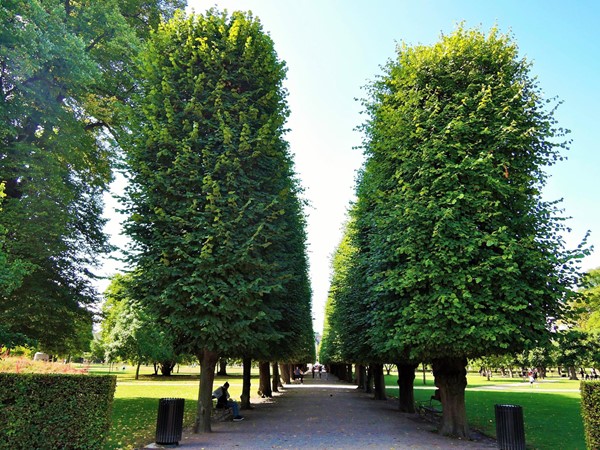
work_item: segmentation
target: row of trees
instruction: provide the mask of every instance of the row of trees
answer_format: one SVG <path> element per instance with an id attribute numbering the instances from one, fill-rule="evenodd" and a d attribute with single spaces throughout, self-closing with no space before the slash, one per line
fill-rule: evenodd
<path id="1" fill-rule="evenodd" d="M 356 197 L 342 242 L 334 255 L 332 280 L 320 360 L 324 362 L 350 362 L 375 366 L 390 362 L 398 363 L 402 409 L 412 411 L 412 385 L 415 367 L 421 362 L 431 363 L 443 405 L 441 433 L 469 437 L 464 398 L 467 359 L 515 353 L 541 346 L 551 338 L 551 323 L 564 316 L 578 279 L 577 264 L 587 251 L 581 247 L 573 251 L 565 250 L 561 236 L 566 229 L 556 203 L 543 201 L 540 194 L 546 179 L 543 169 L 559 160 L 567 145 L 536 83 L 512 39 L 493 28 L 488 34 L 461 27 L 432 46 L 399 46 L 396 59 L 387 64 L 384 75 L 371 85 L 364 105 L 370 118 L 363 126 L 366 161 L 357 182 Z"/>
<path id="2" fill-rule="evenodd" d="M 510 354 L 487 356 L 471 361 L 471 367 L 483 369 L 484 373 L 500 372 L 504 376 L 517 377 L 531 369 L 536 369 L 539 376 L 543 378 L 547 376 L 548 370 L 553 371 L 556 367 L 557 373 L 572 380 L 577 380 L 582 376 L 581 371 L 590 376 L 590 368 L 600 368 L 600 342 L 598 341 L 599 333 L 588 333 L 576 328 L 555 332 L 546 346 L 534 348 L 518 354 Z"/>
<path id="3" fill-rule="evenodd" d="M 135 132 L 128 146 L 126 159 L 131 181 L 126 193 L 127 231 L 135 246 L 129 257 L 134 268 L 128 290 L 131 298 L 166 328 L 177 353 L 195 355 L 201 363 L 201 374 L 196 431 L 210 431 L 211 397 L 215 367 L 219 357 L 244 358 L 245 374 L 243 399 L 249 400 L 251 358 L 261 361 L 263 374 L 271 362 L 312 361 L 314 351 L 303 204 L 287 142 L 283 138 L 288 110 L 282 85 L 286 72 L 284 63 L 277 58 L 272 41 L 253 15 L 237 12 L 230 15 L 211 9 L 204 15 L 178 15 L 170 21 L 162 24 L 149 42 L 141 58 L 139 91 L 136 100 Z"/>
<path id="4" fill-rule="evenodd" d="M 67 354 L 90 343 L 93 317 L 99 300 L 92 271 L 101 256 L 112 251 L 103 229 L 102 200 L 118 164 L 131 182 L 125 194 L 126 232 L 134 243 L 129 252 L 130 273 L 115 278 L 107 296 L 104 340 L 108 357 L 113 358 L 169 360 L 168 355 L 155 355 L 158 349 L 169 349 L 171 355 L 194 355 L 202 364 L 197 430 L 210 431 L 212 378 L 218 357 L 243 358 L 248 371 L 252 358 L 266 362 L 290 362 L 314 360 L 314 351 L 302 193 L 284 135 L 288 110 L 282 85 L 286 72 L 260 22 L 250 14 L 209 11 L 203 16 L 175 14 L 186 2 L 179 0 L 137 0 L 92 2 L 9 0 L 0 4 L 0 93 L 0 202 L 0 347 L 35 345 L 50 353 Z M 249 371 L 244 393 L 249 402 Z"/>

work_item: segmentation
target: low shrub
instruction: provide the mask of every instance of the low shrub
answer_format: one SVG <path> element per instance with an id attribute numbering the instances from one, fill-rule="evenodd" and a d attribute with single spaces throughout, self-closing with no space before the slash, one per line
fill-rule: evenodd
<path id="1" fill-rule="evenodd" d="M 582 381 L 580 389 L 581 391 L 581 405 L 587 449 L 600 449 L 600 382 L 594 381 Z"/>
<path id="2" fill-rule="evenodd" d="M 116 376 L 71 375 L 61 374 L 0 373 L 0 449 L 23 450 L 32 448 L 41 449 L 94 449 L 102 448 L 110 427 L 112 402 L 116 385 Z"/>
<path id="3" fill-rule="evenodd" d="M 81 369 L 74 367 L 70 364 L 57 363 L 40 361 L 34 361 L 30 359 L 22 357 L 10 357 L 0 359 L 0 373 L 46 373 L 81 374 L 88 373 L 88 368 L 81 368 Z"/>

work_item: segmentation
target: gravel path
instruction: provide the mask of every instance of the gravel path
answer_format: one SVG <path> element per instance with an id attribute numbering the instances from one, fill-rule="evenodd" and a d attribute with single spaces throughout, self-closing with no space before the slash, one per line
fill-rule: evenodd
<path id="1" fill-rule="evenodd" d="M 313 379 L 309 377 L 301 384 L 286 385 L 282 393 L 276 393 L 273 399 L 258 403 L 253 410 L 242 412 L 246 419 L 241 422 L 221 422 L 213 424 L 213 432 L 208 434 L 193 434 L 186 430 L 178 448 L 194 450 L 199 449 L 362 449 L 487 449 L 496 448 L 495 440 L 480 436 L 474 442 L 438 436 L 433 425 L 414 415 L 400 413 L 397 408 L 397 400 L 381 401 L 373 400 L 371 395 L 358 390 L 352 385 L 333 379 Z M 162 448 L 154 444 L 145 448 Z"/>

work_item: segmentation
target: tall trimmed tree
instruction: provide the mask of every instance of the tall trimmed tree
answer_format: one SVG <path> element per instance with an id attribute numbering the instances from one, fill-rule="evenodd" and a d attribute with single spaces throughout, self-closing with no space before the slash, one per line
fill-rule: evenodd
<path id="1" fill-rule="evenodd" d="M 544 202 L 539 195 L 546 179 L 543 169 L 559 160 L 566 145 L 530 71 L 530 65 L 518 55 L 518 48 L 511 38 L 493 29 L 487 34 L 461 27 L 432 46 L 399 46 L 397 59 L 388 64 L 384 76 L 372 85 L 369 100 L 364 103 L 371 119 L 365 124 L 366 171 L 375 175 L 362 180 L 373 184 L 362 190 L 373 206 L 368 253 L 378 261 L 379 272 L 371 275 L 373 295 L 382 299 L 373 303 L 371 338 L 385 350 L 407 355 L 411 360 L 432 360 L 436 384 L 440 389 L 444 409 L 440 432 L 464 437 L 468 436 L 464 397 L 467 358 L 521 351 L 549 338 L 549 321 L 563 315 L 565 302 L 577 280 L 577 265 L 585 250 L 566 251 L 561 236 L 566 229 L 554 203 Z"/>
<path id="2" fill-rule="evenodd" d="M 254 354 L 258 343 L 277 343 L 283 333 L 275 326 L 284 311 L 277 307 L 278 295 L 299 268 L 279 261 L 281 238 L 295 228 L 285 218 L 296 188 L 289 178 L 293 173 L 287 144 L 282 138 L 288 111 L 282 85 L 286 66 L 277 58 L 271 38 L 262 30 L 260 22 L 250 14 L 236 12 L 231 15 L 211 9 L 204 15 L 180 15 L 162 25 L 151 41 L 141 61 L 140 129 L 139 138 L 127 152 L 132 184 L 128 192 L 129 214 L 127 230 L 135 245 L 132 259 L 136 267 L 136 295 L 162 318 L 173 332 L 180 351 L 197 355 L 202 367 L 195 432 L 210 431 L 211 390 L 218 356 L 243 356 L 246 352 Z"/>

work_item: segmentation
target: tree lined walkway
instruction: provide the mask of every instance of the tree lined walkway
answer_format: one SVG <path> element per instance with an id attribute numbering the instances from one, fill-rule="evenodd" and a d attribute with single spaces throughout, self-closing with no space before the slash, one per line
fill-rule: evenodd
<path id="1" fill-rule="evenodd" d="M 302 384 L 296 383 L 287 386 L 271 400 L 260 402 L 252 411 L 242 411 L 247 420 L 238 423 L 229 422 L 215 423 L 210 434 L 192 434 L 187 430 L 179 447 L 183 449 L 230 449 L 234 448 L 253 449 L 284 448 L 344 449 L 361 448 L 412 449 L 480 449 L 495 448 L 495 441 L 484 437 L 476 441 L 468 441 L 449 438 L 438 435 L 433 424 L 425 422 L 413 415 L 400 413 L 397 408 L 397 400 L 379 401 L 373 400 L 371 395 L 358 391 L 355 386 L 338 380 L 332 376 L 313 379 L 309 373 Z"/>

